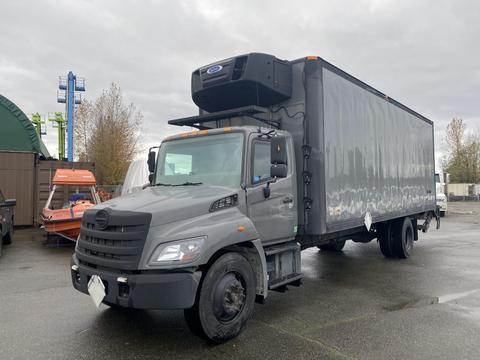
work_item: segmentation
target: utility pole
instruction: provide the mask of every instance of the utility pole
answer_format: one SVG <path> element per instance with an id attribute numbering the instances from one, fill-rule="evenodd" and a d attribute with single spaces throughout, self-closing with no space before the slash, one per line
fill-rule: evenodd
<path id="1" fill-rule="evenodd" d="M 54 112 L 53 114 L 49 112 L 49 121 L 53 122 L 54 123 L 53 127 L 58 129 L 58 154 L 59 160 L 64 160 L 65 156 L 65 120 L 62 112 Z"/>
<path id="2" fill-rule="evenodd" d="M 59 91 L 57 91 L 57 102 L 66 104 L 67 127 L 68 145 L 68 161 L 73 161 L 73 154 L 74 146 L 73 142 L 74 128 L 74 119 L 75 105 L 81 104 L 82 98 L 80 93 L 77 97 L 76 92 L 85 92 L 85 79 L 77 77 L 71 70 L 66 77 L 59 77 Z"/>

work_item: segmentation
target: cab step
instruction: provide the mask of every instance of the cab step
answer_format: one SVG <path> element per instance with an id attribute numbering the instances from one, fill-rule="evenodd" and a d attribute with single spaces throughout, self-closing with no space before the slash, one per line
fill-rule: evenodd
<path id="1" fill-rule="evenodd" d="M 265 248 L 265 253 L 267 265 L 268 281 L 268 288 L 271 290 L 282 291 L 286 291 L 286 285 L 300 286 L 303 275 L 301 272 L 301 248 L 299 244 L 294 241 Z"/>

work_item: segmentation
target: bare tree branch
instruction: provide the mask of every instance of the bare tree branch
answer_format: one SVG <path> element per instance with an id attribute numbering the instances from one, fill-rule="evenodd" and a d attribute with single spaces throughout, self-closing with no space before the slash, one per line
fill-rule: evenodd
<path id="1" fill-rule="evenodd" d="M 101 95 L 93 104 L 86 102 L 77 109 L 76 136 L 77 159 L 96 162 L 96 176 L 99 184 L 118 184 L 122 182 L 130 164 L 138 150 L 139 130 L 143 116 L 133 103 L 125 104 L 120 87 L 113 82 L 109 89 L 104 91 Z"/>

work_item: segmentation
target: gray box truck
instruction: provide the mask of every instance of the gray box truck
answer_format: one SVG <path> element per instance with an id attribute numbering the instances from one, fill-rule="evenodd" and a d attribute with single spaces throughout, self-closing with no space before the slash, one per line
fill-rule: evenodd
<path id="1" fill-rule="evenodd" d="M 421 231 L 426 232 L 433 217 L 439 222 L 435 193 L 433 122 L 322 59 L 314 56 L 286 62 L 268 54 L 252 53 L 217 62 L 195 70 L 192 75 L 192 98 L 200 110 L 198 115 L 169 121 L 173 125 L 193 127 L 199 130 L 165 138 L 156 153 L 152 148 L 149 154 L 150 184 L 139 192 L 108 201 L 86 211 L 71 265 L 72 282 L 76 289 L 91 296 L 95 303 L 121 308 L 160 309 L 184 309 L 186 322 L 193 332 L 216 342 L 223 342 L 239 334 L 252 314 L 255 301 L 264 303 L 270 291 L 301 285 L 301 250 L 311 247 L 340 252 L 347 240 L 365 243 L 376 239 L 385 257 L 408 258 Z"/>

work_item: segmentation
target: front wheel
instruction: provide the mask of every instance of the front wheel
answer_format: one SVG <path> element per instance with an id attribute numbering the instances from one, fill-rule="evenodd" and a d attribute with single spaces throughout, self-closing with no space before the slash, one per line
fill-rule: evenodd
<path id="1" fill-rule="evenodd" d="M 246 323 L 253 313 L 256 283 L 254 271 L 245 257 L 236 253 L 226 253 L 218 258 L 210 267 L 205 275 L 199 288 L 194 306 L 184 312 L 188 327 L 196 334 L 209 339 L 217 343 L 222 343 L 237 336 L 243 329 Z"/>

